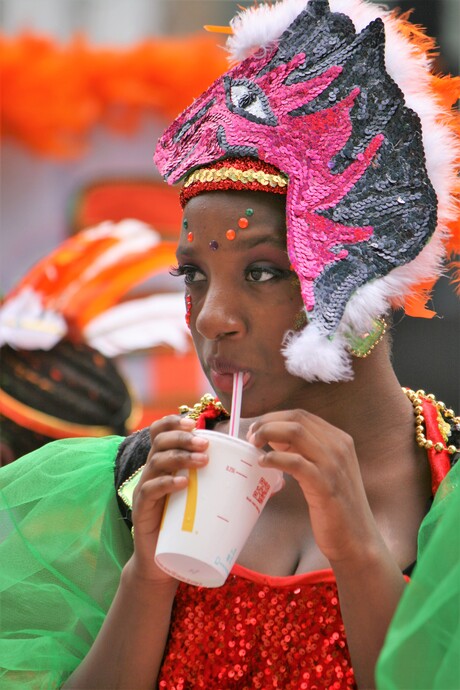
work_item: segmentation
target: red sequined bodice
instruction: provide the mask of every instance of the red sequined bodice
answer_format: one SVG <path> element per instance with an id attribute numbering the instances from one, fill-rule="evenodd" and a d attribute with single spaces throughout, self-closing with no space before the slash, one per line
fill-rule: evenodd
<path id="1" fill-rule="evenodd" d="M 268 690 L 274 688 L 285 690 L 342 690 L 356 688 L 339 607 L 337 589 L 332 571 L 328 570 L 287 577 L 268 577 L 236 565 L 224 586 L 213 589 L 195 587 L 181 583 L 177 592 L 169 638 L 158 687 L 165 690 L 194 690 L 200 688 L 211 690 Z"/>

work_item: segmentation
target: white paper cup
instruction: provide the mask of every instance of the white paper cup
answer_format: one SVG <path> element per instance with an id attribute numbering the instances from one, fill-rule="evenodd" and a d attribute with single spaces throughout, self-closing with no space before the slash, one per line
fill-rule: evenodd
<path id="1" fill-rule="evenodd" d="M 195 430 L 194 433 L 209 439 L 209 463 L 200 469 L 183 470 L 177 473 L 189 476 L 188 489 L 169 495 L 166 502 L 155 555 L 155 560 L 159 567 L 179 580 L 198 586 L 219 587 L 225 582 L 239 554 L 271 494 L 282 486 L 282 471 L 261 467 L 257 461 L 262 452 L 252 445 L 235 437 L 208 430 Z"/>

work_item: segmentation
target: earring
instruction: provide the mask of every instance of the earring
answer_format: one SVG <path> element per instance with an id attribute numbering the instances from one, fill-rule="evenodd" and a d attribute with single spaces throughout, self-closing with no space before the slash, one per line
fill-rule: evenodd
<path id="1" fill-rule="evenodd" d="M 384 318 L 382 317 L 374 320 L 373 327 L 370 331 L 365 333 L 360 336 L 356 336 L 352 334 L 348 334 L 347 337 L 349 343 L 348 350 L 354 356 L 360 358 L 366 358 L 382 339 L 387 329 L 387 324 Z"/>
<path id="2" fill-rule="evenodd" d="M 308 321 L 304 306 L 302 307 L 296 317 L 294 323 L 294 329 L 295 331 L 299 331 L 301 330 L 307 325 Z"/>
<path id="3" fill-rule="evenodd" d="M 190 329 L 191 312 L 192 304 L 192 299 L 190 294 L 186 294 L 185 297 L 186 310 L 185 319 L 187 327 Z"/>

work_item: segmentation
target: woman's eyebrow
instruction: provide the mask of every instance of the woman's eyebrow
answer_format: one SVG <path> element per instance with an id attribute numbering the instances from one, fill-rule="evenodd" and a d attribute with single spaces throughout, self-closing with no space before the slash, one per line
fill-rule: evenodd
<path id="1" fill-rule="evenodd" d="M 251 235 L 244 233 L 246 234 L 238 234 L 234 244 L 235 248 L 244 248 L 245 250 L 253 248 L 263 244 L 267 244 L 275 247 L 278 249 L 285 249 L 285 236 L 271 234 L 267 235 Z M 176 255 L 187 256 L 194 256 L 196 249 L 190 244 L 181 246 L 179 245 L 176 251 Z"/>
<path id="2" fill-rule="evenodd" d="M 263 235 L 259 236 L 255 235 L 245 234 L 242 238 L 239 234 L 239 238 L 241 237 L 240 243 L 244 245 L 247 248 L 252 248 L 257 246 L 261 244 L 269 244 L 274 246 L 278 248 L 285 248 L 285 235 L 282 236 L 277 234 Z"/>
<path id="3" fill-rule="evenodd" d="M 181 246 L 179 245 L 176 249 L 176 257 L 180 255 L 181 256 L 191 256 L 195 253 L 192 247 L 188 246 Z"/>

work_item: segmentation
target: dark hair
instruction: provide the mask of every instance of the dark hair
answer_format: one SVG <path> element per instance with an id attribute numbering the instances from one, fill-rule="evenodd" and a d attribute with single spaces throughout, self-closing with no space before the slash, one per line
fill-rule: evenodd
<path id="1" fill-rule="evenodd" d="M 48 351 L 15 349 L 7 345 L 0 349 L 1 366 L 0 377 L 0 388 L 10 397 L 35 411 L 47 414 L 61 421 L 93 427 L 100 426 L 108 427 L 108 433 L 124 435 L 128 432 L 126 424 L 132 410 L 132 400 L 125 382 L 112 361 L 86 344 L 77 344 L 64 340 Z M 55 439 L 28 428 L 26 420 L 22 426 L 9 418 L 6 413 L 0 414 L 1 430 L 1 440 L 12 449 L 14 456 L 19 457 Z"/>

